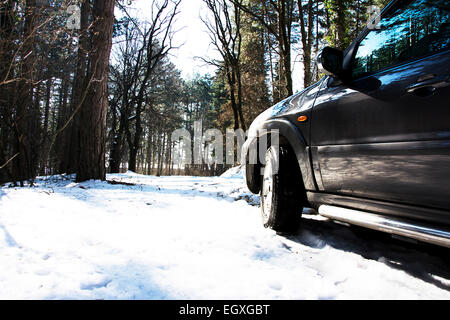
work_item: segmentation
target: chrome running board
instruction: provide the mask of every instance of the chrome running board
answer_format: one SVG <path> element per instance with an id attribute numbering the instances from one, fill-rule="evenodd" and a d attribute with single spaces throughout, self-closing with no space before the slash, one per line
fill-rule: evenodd
<path id="1" fill-rule="evenodd" d="M 406 237 L 425 242 L 450 248 L 450 230 L 444 228 L 440 229 L 426 224 L 418 223 L 388 216 L 384 216 L 357 210 L 327 205 L 321 205 L 319 208 L 319 214 L 330 219 L 348 223 L 400 236 Z"/>

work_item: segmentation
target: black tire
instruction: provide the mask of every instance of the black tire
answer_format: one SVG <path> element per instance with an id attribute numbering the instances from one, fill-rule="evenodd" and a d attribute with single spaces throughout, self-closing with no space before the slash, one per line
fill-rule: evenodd
<path id="1" fill-rule="evenodd" d="M 262 175 L 261 190 L 261 213 L 264 226 L 278 232 L 289 233 L 298 231 L 302 210 L 306 203 L 306 194 L 297 160 L 295 155 L 291 148 L 287 146 L 279 146 L 278 157 L 275 147 L 271 147 L 267 150 L 266 157 L 266 164 L 263 169 L 264 175 Z M 278 162 L 278 170 L 273 170 L 273 165 Z"/>
<path id="2" fill-rule="evenodd" d="M 245 168 L 245 179 L 247 187 L 251 192 L 255 194 L 259 194 L 261 190 L 261 184 L 260 186 L 261 180 L 261 166 L 258 164 L 247 164 Z"/>

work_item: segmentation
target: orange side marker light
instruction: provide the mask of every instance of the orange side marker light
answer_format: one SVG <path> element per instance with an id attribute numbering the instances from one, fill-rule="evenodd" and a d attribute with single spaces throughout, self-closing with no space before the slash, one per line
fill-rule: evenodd
<path id="1" fill-rule="evenodd" d="M 306 116 L 300 116 L 298 119 L 299 122 L 306 122 L 308 119 L 308 117 Z"/>

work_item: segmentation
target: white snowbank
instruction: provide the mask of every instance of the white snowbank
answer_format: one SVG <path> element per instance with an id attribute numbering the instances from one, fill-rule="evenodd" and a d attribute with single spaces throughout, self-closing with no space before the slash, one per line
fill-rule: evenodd
<path id="1" fill-rule="evenodd" d="M 229 169 L 224 173 L 220 176 L 223 178 L 243 178 L 243 168 L 242 166 L 238 166 Z"/>
<path id="2" fill-rule="evenodd" d="M 210 178 L 182 177 L 149 177 L 131 173 L 107 176 L 110 180 L 136 184 L 132 186 L 92 181 L 79 184 L 60 177 L 38 179 L 36 188 L 0 188 L 0 299 L 346 299 L 350 298 L 403 299 L 450 299 L 447 268 L 441 258 L 387 241 L 360 239 L 348 229 L 315 216 L 307 216 L 302 231 L 296 236 L 285 238 L 261 227 L 257 196 L 248 195 L 237 169 L 224 177 Z"/>

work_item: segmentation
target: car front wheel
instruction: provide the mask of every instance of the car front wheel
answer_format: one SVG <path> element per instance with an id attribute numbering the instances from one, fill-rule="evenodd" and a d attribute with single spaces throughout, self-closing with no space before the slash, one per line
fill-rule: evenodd
<path id="1" fill-rule="evenodd" d="M 266 151 L 265 165 L 263 172 L 261 193 L 261 210 L 263 223 L 266 228 L 272 229 L 278 232 L 294 232 L 298 230 L 302 211 L 305 203 L 305 192 L 299 168 L 296 157 L 292 150 L 287 146 L 279 146 L 279 152 L 277 152 L 276 147 L 272 146 Z"/>

